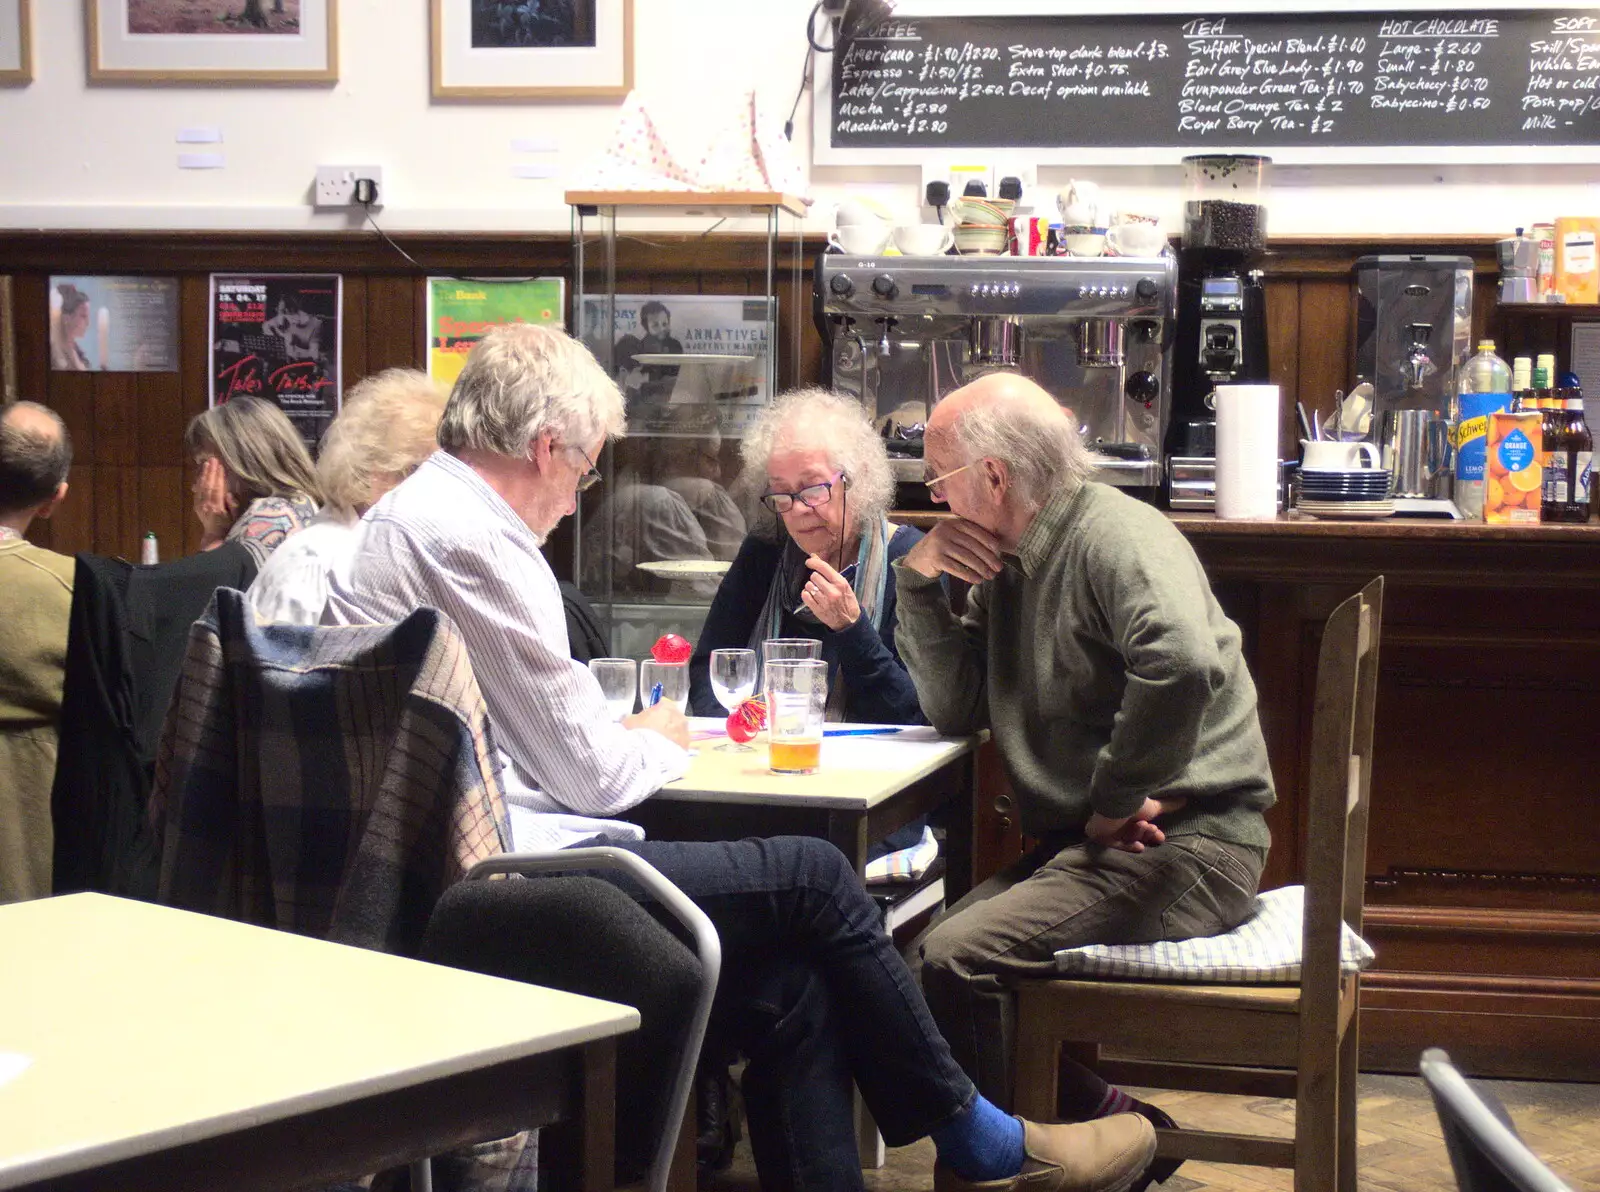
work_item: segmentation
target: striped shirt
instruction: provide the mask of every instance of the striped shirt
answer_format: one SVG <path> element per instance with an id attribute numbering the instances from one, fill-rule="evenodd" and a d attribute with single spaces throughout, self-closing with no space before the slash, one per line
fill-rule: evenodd
<path id="1" fill-rule="evenodd" d="M 509 766 L 503 778 L 516 849 L 559 849 L 598 834 L 638 837 L 637 827 L 596 818 L 619 815 L 686 771 L 688 754 L 656 732 L 625 730 L 613 720 L 598 685 L 585 666 L 571 660 L 559 586 L 532 533 L 512 509 L 470 466 L 440 451 L 369 511 L 362 521 L 348 580 L 334 576 L 325 621 L 335 623 L 393 622 L 424 605 L 443 610 L 461 632 L 489 710 L 489 720 Z"/>

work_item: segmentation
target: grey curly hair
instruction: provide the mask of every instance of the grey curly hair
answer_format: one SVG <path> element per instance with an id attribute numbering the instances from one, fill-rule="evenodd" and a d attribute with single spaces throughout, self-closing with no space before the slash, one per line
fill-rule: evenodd
<path id="1" fill-rule="evenodd" d="M 741 448 L 740 488 L 754 499 L 766 490 L 768 463 L 779 445 L 795 448 L 822 448 L 832 465 L 849 477 L 849 508 L 864 524 L 883 519 L 894 498 L 895 484 L 883 443 L 858 400 L 818 387 L 805 387 L 780 395 L 747 430 Z"/>

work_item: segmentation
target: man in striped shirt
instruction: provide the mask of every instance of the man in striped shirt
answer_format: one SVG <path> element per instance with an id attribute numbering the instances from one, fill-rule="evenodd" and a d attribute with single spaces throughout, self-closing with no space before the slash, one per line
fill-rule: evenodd
<path id="1" fill-rule="evenodd" d="M 862 1189 L 851 1107 L 851 1083 L 858 1085 L 889 1144 L 899 1146 L 931 1134 L 940 1153 L 935 1187 L 1125 1192 L 1137 1182 L 1154 1151 L 1154 1131 L 1136 1114 L 1071 1126 L 1040 1126 L 1007 1116 L 982 1097 L 954 1060 L 857 877 L 836 847 L 809 837 L 694 843 L 644 841 L 634 826 L 610 820 L 686 770 L 687 724 L 670 703 L 614 723 L 595 679 L 569 657 L 560 589 L 539 548 L 561 518 L 574 512 L 578 493 L 600 479 L 593 460 L 625 428 L 621 393 L 580 343 L 551 328 L 516 325 L 489 334 L 466 361 L 439 427 L 440 450 L 364 516 L 348 582 L 334 581 L 328 619 L 347 622 L 394 621 L 422 605 L 440 608 L 455 621 L 467 645 L 506 763 L 507 800 L 521 811 L 512 828 L 519 850 L 602 842 L 630 849 L 655 866 L 707 912 L 719 930 L 724 956 L 713 1027 L 748 1057 L 742 1088 L 763 1187 L 817 1189 Z"/>

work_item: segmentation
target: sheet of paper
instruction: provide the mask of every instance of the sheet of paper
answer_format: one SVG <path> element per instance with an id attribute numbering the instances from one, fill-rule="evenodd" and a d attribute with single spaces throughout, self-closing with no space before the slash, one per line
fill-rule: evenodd
<path id="1" fill-rule="evenodd" d="M 0 1087 L 4 1087 L 18 1077 L 32 1065 L 32 1057 L 20 1053 L 0 1052 Z"/>

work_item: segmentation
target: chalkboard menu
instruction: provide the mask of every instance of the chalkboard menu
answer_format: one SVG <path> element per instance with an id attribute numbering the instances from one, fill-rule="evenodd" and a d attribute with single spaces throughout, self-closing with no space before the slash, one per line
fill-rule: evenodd
<path id="1" fill-rule="evenodd" d="M 1559 147 L 1600 144 L 1600 6 L 1583 8 L 1195 15 L 912 17 L 893 19 L 835 54 L 826 116 L 833 148 L 1063 147 L 1206 149 L 1486 146 Z"/>

